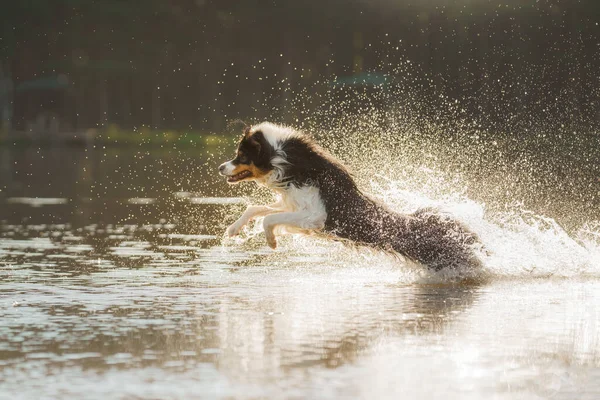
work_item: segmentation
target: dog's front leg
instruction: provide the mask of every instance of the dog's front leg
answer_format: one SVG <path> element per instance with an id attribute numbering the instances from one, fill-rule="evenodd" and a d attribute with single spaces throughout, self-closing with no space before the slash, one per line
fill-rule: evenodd
<path id="1" fill-rule="evenodd" d="M 245 225 L 255 218 L 279 212 L 282 210 L 280 210 L 281 204 L 279 203 L 275 203 L 267 206 L 249 206 L 239 219 L 227 228 L 226 235 L 230 237 L 237 235 Z"/>
<path id="2" fill-rule="evenodd" d="M 284 226 L 295 229 L 306 230 L 323 229 L 325 222 L 325 215 L 315 215 L 313 212 L 304 210 L 305 211 L 291 212 L 282 212 L 275 214 L 266 216 L 263 222 L 263 226 L 267 243 L 271 248 L 275 249 L 277 245 L 274 230 L 279 226 Z"/>

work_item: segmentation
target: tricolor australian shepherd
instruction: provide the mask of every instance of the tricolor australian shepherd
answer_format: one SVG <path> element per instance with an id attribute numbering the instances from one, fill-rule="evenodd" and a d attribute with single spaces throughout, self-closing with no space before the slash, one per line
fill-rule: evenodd
<path id="1" fill-rule="evenodd" d="M 412 214 L 401 214 L 390 210 L 382 204 L 366 195 L 359 189 L 347 169 L 306 135 L 292 128 L 266 122 L 245 128 L 235 159 L 221 164 L 218 171 L 232 184 L 252 180 L 275 191 L 279 199 L 276 203 L 264 206 L 249 206 L 240 218 L 227 229 L 227 235 L 235 237 L 253 218 L 264 217 L 263 225 L 267 243 L 272 248 L 276 248 L 276 233 L 317 233 L 385 251 L 399 254 L 436 270 L 458 267 L 478 267 L 480 262 L 473 248 L 478 241 L 476 235 L 448 216 L 429 209 L 420 210 Z"/>

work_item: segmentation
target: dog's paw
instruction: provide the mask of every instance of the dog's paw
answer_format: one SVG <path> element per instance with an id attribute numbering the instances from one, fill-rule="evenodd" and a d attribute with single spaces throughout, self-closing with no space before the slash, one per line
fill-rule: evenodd
<path id="1" fill-rule="evenodd" d="M 271 249 L 276 249 L 277 245 L 276 239 L 274 234 L 271 232 L 265 231 L 266 242 Z"/>
<path id="2" fill-rule="evenodd" d="M 243 225 L 238 223 L 234 223 L 228 227 L 226 231 L 226 235 L 229 237 L 237 236 L 239 234 L 243 227 Z"/>

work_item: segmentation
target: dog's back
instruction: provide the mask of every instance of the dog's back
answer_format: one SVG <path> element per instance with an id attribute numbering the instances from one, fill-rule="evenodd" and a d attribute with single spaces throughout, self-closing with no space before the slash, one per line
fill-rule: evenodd
<path id="1" fill-rule="evenodd" d="M 318 186 L 327 214 L 324 231 L 360 245 L 364 245 L 386 251 L 393 251 L 436 270 L 451 267 L 480 267 L 480 262 L 472 247 L 478 242 L 477 236 L 451 217 L 431 209 L 423 209 L 408 215 L 394 212 L 377 201 L 362 193 L 356 185 L 350 174 L 344 166 L 306 138 L 302 138 L 292 146 L 283 147 L 291 161 L 290 176 L 295 176 L 297 184 Z"/>

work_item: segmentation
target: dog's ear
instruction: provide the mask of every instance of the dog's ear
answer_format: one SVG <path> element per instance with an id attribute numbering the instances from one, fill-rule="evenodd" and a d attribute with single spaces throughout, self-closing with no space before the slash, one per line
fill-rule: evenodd
<path id="1" fill-rule="evenodd" d="M 242 127 L 244 136 L 246 136 L 250 130 L 250 125 L 249 125 L 244 121 L 240 119 L 236 119 L 236 120 L 229 121 L 227 124 L 227 130 L 232 133 Z"/>
<path id="2" fill-rule="evenodd" d="M 245 125 L 243 131 L 243 133 L 244 137 L 248 137 L 250 135 L 250 131 L 251 127 L 249 125 Z"/>
<path id="3" fill-rule="evenodd" d="M 265 139 L 263 133 L 260 131 L 256 132 L 250 136 L 250 140 L 252 144 L 256 147 L 258 151 L 257 153 L 260 154 L 264 146 L 263 146 Z"/>

